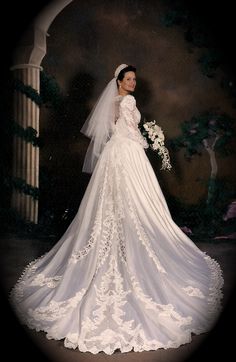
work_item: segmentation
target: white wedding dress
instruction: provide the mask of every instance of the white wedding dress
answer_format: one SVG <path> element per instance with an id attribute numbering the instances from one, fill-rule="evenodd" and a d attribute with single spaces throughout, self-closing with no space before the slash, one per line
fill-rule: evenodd
<path id="1" fill-rule="evenodd" d="M 174 348 L 191 341 L 191 333 L 197 334 L 208 331 L 213 327 L 219 315 L 221 305 L 223 278 L 219 264 L 199 249 L 175 223 L 172 218 L 157 179 L 145 152 L 146 142 L 139 130 L 140 115 L 133 96 L 116 97 L 117 120 L 112 135 L 100 156 L 78 211 L 68 229 L 55 246 L 47 253 L 29 264 L 12 290 L 10 300 L 20 320 L 30 328 L 47 332 L 47 339 L 64 339 L 65 347 L 88 351 L 95 354 L 101 351 L 111 355 L 117 348 L 123 352 Z"/>

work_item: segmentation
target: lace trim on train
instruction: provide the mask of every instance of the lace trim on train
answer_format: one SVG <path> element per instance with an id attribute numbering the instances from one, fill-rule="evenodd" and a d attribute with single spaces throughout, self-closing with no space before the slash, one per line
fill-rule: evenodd
<path id="1" fill-rule="evenodd" d="M 182 288 L 189 296 L 198 297 L 204 299 L 205 297 L 204 295 L 199 288 L 194 287 L 190 286 Z"/>
<path id="2" fill-rule="evenodd" d="M 96 306 L 92 313 L 92 318 L 87 317 L 82 323 L 81 333 L 69 333 L 64 340 L 65 347 L 74 349 L 78 347 L 80 351 L 84 352 L 88 351 L 95 354 L 103 351 L 108 354 L 112 354 L 118 348 L 123 352 L 127 352 L 133 349 L 135 351 L 154 350 L 158 348 L 165 348 L 178 347 L 179 345 L 190 341 L 191 333 L 189 329 L 184 330 L 180 327 L 190 324 L 192 320 L 191 316 L 184 318 L 174 311 L 174 307 L 170 304 L 166 305 L 161 305 L 156 303 L 150 298 L 145 295 L 137 281 L 132 276 L 132 289 L 124 290 L 124 280 L 119 271 L 116 259 L 112 256 L 109 263 L 109 267 L 107 271 L 103 276 L 99 287 L 95 285 L 96 295 Z M 133 319 L 129 320 L 125 320 L 126 314 L 123 307 L 129 302 L 127 296 L 132 293 L 133 288 L 139 300 L 144 303 L 144 308 L 150 309 L 156 313 L 159 320 L 162 320 L 163 324 L 168 320 L 168 323 L 172 323 L 175 330 L 177 329 L 179 333 L 177 338 L 173 341 L 169 340 L 166 344 L 154 339 L 151 340 L 147 338 L 140 323 L 135 326 L 135 322 Z M 49 328 L 48 333 L 48 338 L 57 338 Z M 112 328 L 108 327 L 112 324 Z"/>
<path id="3" fill-rule="evenodd" d="M 35 324 L 34 320 L 35 321 L 47 321 L 51 322 L 52 321 L 61 320 L 62 318 L 67 316 L 70 311 L 75 309 L 82 298 L 86 291 L 85 287 L 78 292 L 76 293 L 74 297 L 71 298 L 64 301 L 60 301 L 58 302 L 54 300 L 50 301 L 48 305 L 36 308 L 37 309 L 28 309 L 28 316 L 26 320 L 28 325 L 30 326 Z"/>
<path id="4" fill-rule="evenodd" d="M 173 305 L 171 304 L 159 304 L 155 302 L 154 302 L 152 298 L 147 296 L 142 290 L 140 285 L 133 275 L 132 274 L 131 279 L 134 291 L 136 292 L 137 298 L 141 300 L 144 304 L 146 309 L 150 309 L 157 313 L 158 319 L 163 318 L 171 318 L 175 324 L 179 326 L 190 325 L 192 321 L 192 317 L 183 317 L 175 311 Z"/>
<path id="5" fill-rule="evenodd" d="M 118 247 L 118 251 L 121 258 L 121 261 L 126 262 L 125 241 L 123 226 L 122 222 L 124 218 L 124 208 L 123 203 L 121 197 L 121 192 L 120 185 L 121 181 L 120 174 L 118 167 L 110 167 L 110 177 L 114 180 L 107 184 L 105 210 L 105 219 L 102 226 L 103 234 L 102 232 L 99 248 L 97 267 L 97 270 L 103 265 L 112 247 Z M 121 160 L 117 160 L 117 164 L 121 167 Z M 117 200 L 115 204 L 113 200 Z"/>
<path id="6" fill-rule="evenodd" d="M 104 203 L 106 199 L 105 194 L 106 196 L 106 191 L 108 180 L 108 168 L 107 166 L 104 170 L 104 180 L 101 188 L 99 193 L 98 208 L 95 218 L 95 219 L 91 235 L 86 245 L 83 249 L 78 251 L 74 251 L 71 255 L 70 260 L 69 258 L 69 263 L 75 263 L 79 261 L 81 259 L 88 255 L 88 254 L 94 247 L 101 233 L 102 227 L 102 223 L 103 213 Z"/>
<path id="7" fill-rule="evenodd" d="M 106 167 L 104 181 L 99 193 L 99 200 L 98 204 L 99 206 L 90 238 L 86 246 L 81 250 L 73 252 L 69 260 L 70 263 L 75 263 L 86 256 L 95 245 L 99 238 L 99 245 L 97 265 L 97 270 L 101 267 L 109 254 L 112 244 L 118 244 L 119 254 L 123 262 L 126 262 L 125 253 L 125 245 L 123 228 L 122 224 L 122 220 L 124 217 L 123 203 L 122 203 L 120 187 L 120 179 L 119 170 L 115 167 Z M 108 173 L 110 178 L 113 178 L 113 183 L 108 182 Z M 114 198 L 118 201 L 114 203 Z"/>
<path id="8" fill-rule="evenodd" d="M 204 258 L 206 261 L 210 270 L 211 279 L 210 286 L 209 290 L 210 290 L 209 296 L 207 300 L 210 307 L 209 310 L 209 314 L 210 314 L 212 319 L 213 319 L 218 315 L 222 308 L 221 299 L 222 301 L 223 295 L 222 288 L 224 283 L 223 274 L 223 272 L 219 264 L 216 260 L 212 258 L 204 252 L 205 256 Z"/>
<path id="9" fill-rule="evenodd" d="M 185 343 L 190 342 L 191 338 L 191 332 L 198 333 L 202 331 L 194 331 L 191 327 L 192 317 L 183 317 L 175 311 L 172 304 L 168 304 L 164 305 L 156 303 L 153 299 L 145 294 L 134 275 L 130 274 L 131 283 L 131 287 L 125 290 L 124 285 L 124 279 L 118 269 L 117 259 L 112 254 L 107 271 L 103 276 L 100 285 L 94 285 L 96 292 L 96 301 L 95 308 L 92 313 L 92 318 L 87 317 L 82 323 L 81 330 L 76 333 L 68 333 L 64 338 L 65 347 L 74 349 L 78 347 L 80 351 L 84 352 L 88 351 L 95 354 L 103 351 L 108 354 L 112 354 L 118 348 L 123 352 L 133 351 L 155 350 L 161 348 L 176 348 Z M 64 317 L 66 318 L 75 311 L 87 290 L 83 288 L 71 298 L 63 301 L 59 301 L 51 300 L 48 305 L 34 309 L 36 310 L 29 309 L 26 316 L 26 310 L 22 315 L 22 321 L 30 327 L 47 332 L 47 338 L 60 339 L 63 337 L 58 333 L 58 325 Z M 140 323 L 136 325 L 134 320 L 125 320 L 125 306 L 128 302 L 129 296 L 133 291 L 135 296 L 143 305 L 146 310 L 151 310 L 155 319 L 164 326 L 168 324 L 174 330 L 178 332 L 174 339 L 164 343 L 154 339 L 151 340 L 147 338 Z M 220 284 L 213 281 L 218 278 L 218 274 L 219 270 L 215 261 L 206 255 L 206 260 L 210 267 L 213 273 L 212 288 L 212 293 L 209 299 L 209 303 L 214 302 L 216 289 Z M 52 327 L 43 327 L 45 321 L 48 322 L 55 322 Z M 191 293 L 195 288 L 188 287 L 187 290 Z M 113 327 L 109 328 L 110 323 L 114 323 Z"/>
<path id="10" fill-rule="evenodd" d="M 15 302 L 19 303 L 22 299 L 23 298 L 23 294 L 25 282 L 28 278 L 34 275 L 37 269 L 37 267 L 36 263 L 41 259 L 47 254 L 47 252 L 42 255 L 29 263 L 24 269 L 21 275 L 14 286 L 11 290 L 9 294 L 9 298 L 10 302 L 13 306 L 14 307 Z"/>

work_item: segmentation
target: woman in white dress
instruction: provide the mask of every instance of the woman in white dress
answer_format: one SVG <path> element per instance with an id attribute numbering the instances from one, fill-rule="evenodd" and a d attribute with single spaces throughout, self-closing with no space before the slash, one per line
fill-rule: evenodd
<path id="1" fill-rule="evenodd" d="M 223 278 L 219 264 L 199 249 L 175 223 L 172 218 L 155 174 L 145 152 L 148 145 L 139 130 L 140 114 L 137 108 L 135 99 L 131 94 L 136 88 L 136 68 L 122 63 L 116 70 L 113 79 L 109 82 L 84 125 L 81 131 L 91 138 L 82 171 L 93 173 L 77 213 L 64 235 L 49 252 L 29 264 L 11 292 L 11 302 L 21 322 L 30 328 L 46 332 L 49 339 L 64 339 L 65 347 L 88 351 L 95 354 L 101 351 L 111 355 L 117 348 L 122 352 L 176 348 L 183 344 L 191 341 L 192 334 L 199 334 L 211 330 L 219 315 L 221 305 Z"/>

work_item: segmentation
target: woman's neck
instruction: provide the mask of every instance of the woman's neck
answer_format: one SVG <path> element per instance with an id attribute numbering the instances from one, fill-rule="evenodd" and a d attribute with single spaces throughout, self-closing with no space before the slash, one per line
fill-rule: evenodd
<path id="1" fill-rule="evenodd" d="M 129 94 L 129 92 L 123 90 L 119 90 L 118 92 L 120 96 L 125 96 Z"/>

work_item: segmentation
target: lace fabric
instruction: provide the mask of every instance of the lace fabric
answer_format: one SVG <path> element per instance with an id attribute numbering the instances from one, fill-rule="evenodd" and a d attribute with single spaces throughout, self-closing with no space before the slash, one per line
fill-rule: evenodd
<path id="1" fill-rule="evenodd" d="M 116 126 L 114 132 L 116 135 L 119 134 L 127 137 L 137 142 L 144 148 L 149 148 L 148 144 L 146 140 L 142 135 L 139 129 L 138 125 L 140 121 L 141 115 L 139 111 L 136 106 L 136 100 L 132 95 L 128 95 L 123 97 L 121 96 L 116 97 L 118 105 L 116 109 L 118 108 L 118 113 L 116 117 Z"/>
<path id="2" fill-rule="evenodd" d="M 112 136 L 105 146 L 98 160 L 77 214 L 66 232 L 49 252 L 28 265 L 11 292 L 10 300 L 20 320 L 30 328 L 46 332 L 47 338 L 64 339 L 64 347 L 88 351 L 95 354 L 101 351 L 111 355 L 118 347 L 121 352 L 176 348 L 182 344 L 190 342 L 192 333 L 199 334 L 210 330 L 218 318 L 221 308 L 223 279 L 221 267 L 217 262 L 201 251 L 175 223 L 172 218 L 155 174 L 145 153 L 143 139 L 138 127 L 140 116 L 133 96 L 117 97 L 116 120 Z"/>

